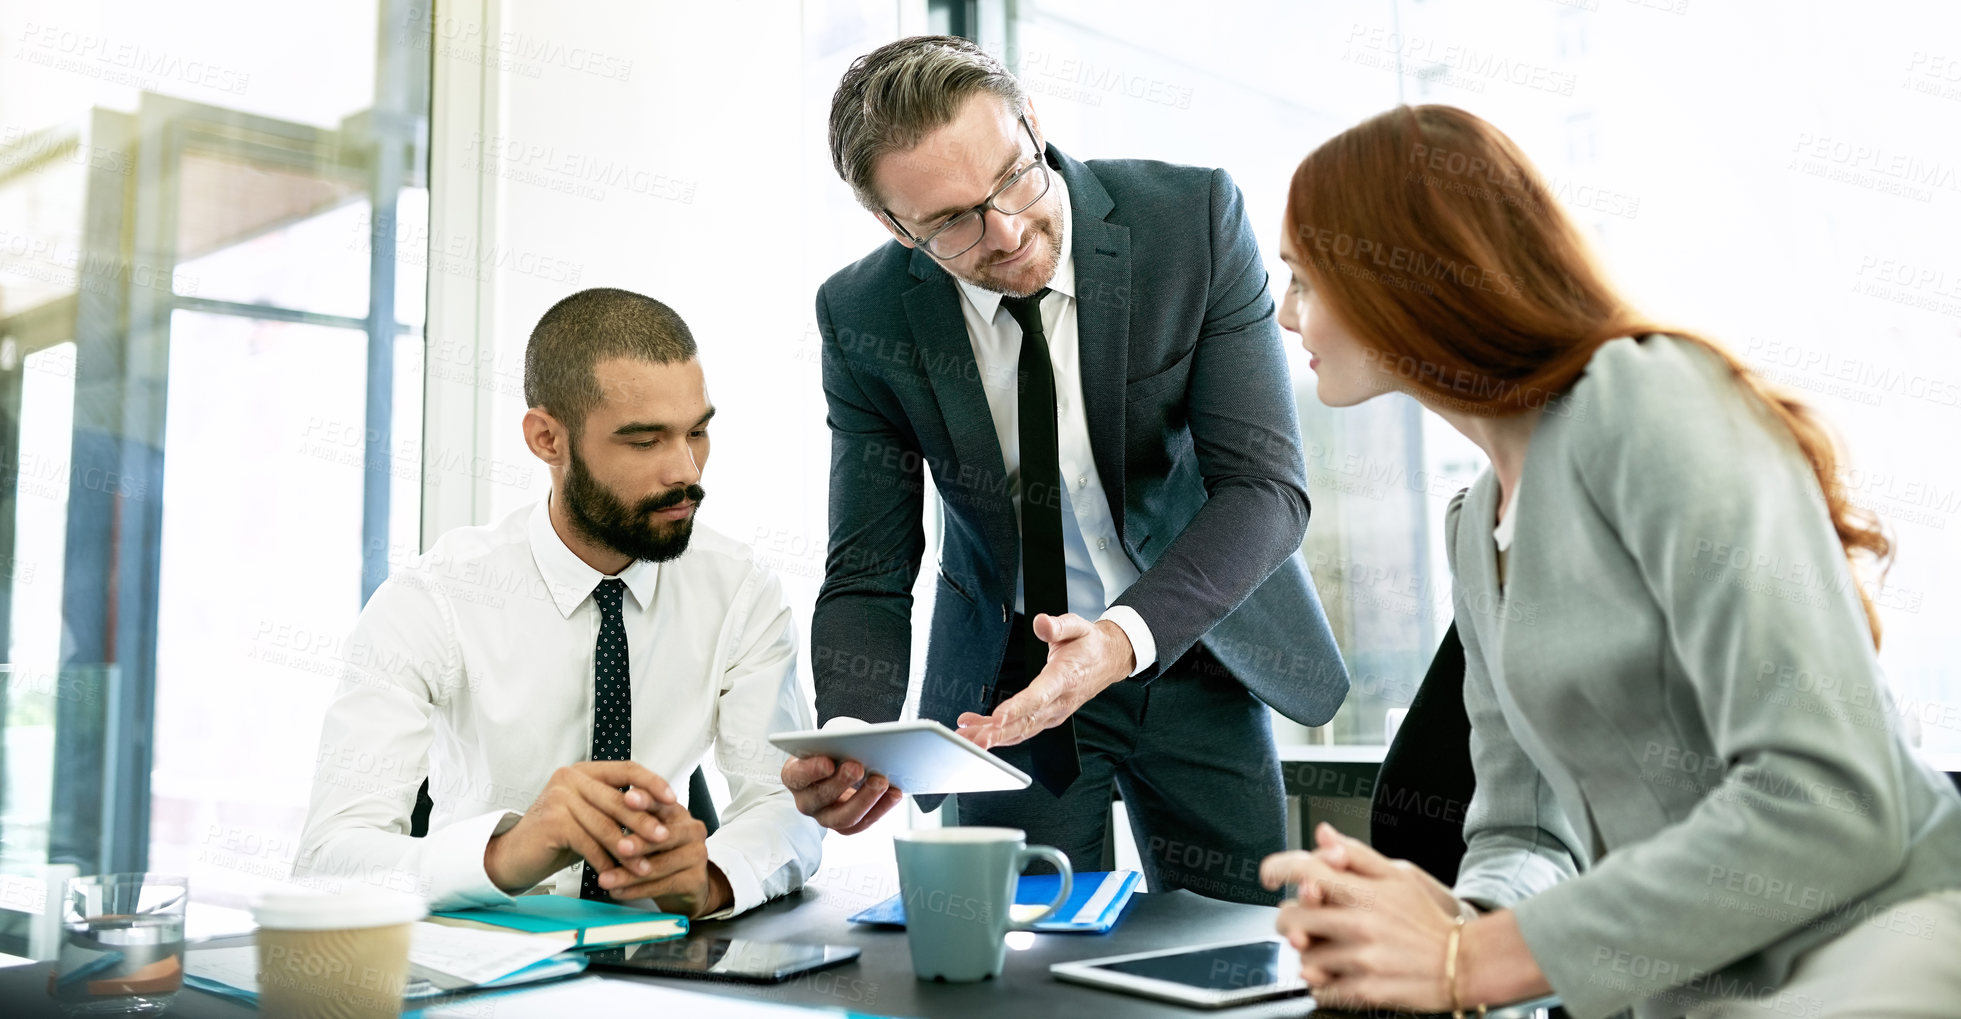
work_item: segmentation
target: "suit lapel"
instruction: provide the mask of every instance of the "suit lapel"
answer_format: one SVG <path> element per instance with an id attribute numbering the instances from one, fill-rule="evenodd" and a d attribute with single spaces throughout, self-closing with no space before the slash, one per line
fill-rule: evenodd
<path id="1" fill-rule="evenodd" d="M 1124 457 L 1125 387 L 1129 346 L 1129 305 L 1131 290 L 1130 229 L 1104 220 L 1115 204 L 1088 167 L 1050 147 L 1049 156 L 1068 186 L 1072 207 L 1072 259 L 1075 270 L 1079 353 L 1087 421 L 1093 456 L 1118 533 L 1124 533 Z"/>
<path id="2" fill-rule="evenodd" d="M 955 494 L 955 486 L 972 488 L 967 504 L 979 508 L 994 562 L 1003 565 L 1005 582 L 1012 590 L 1020 557 L 1019 537 L 1005 478 L 1005 463 L 953 279 L 931 261 L 931 257 L 915 248 L 910 271 L 920 281 L 904 294 L 904 306 L 914 342 L 920 354 L 920 369 L 926 375 L 942 414 L 960 466 L 971 468 L 974 477 L 956 467 L 950 478 L 942 465 L 934 465 L 935 481 L 944 496 Z"/>

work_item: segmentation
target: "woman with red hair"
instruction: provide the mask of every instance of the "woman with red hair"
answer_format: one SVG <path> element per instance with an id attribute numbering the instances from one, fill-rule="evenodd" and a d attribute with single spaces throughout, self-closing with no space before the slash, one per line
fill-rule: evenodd
<path id="1" fill-rule="evenodd" d="M 1395 108 L 1334 137 L 1302 161 L 1291 182 L 1281 253 L 1293 274 L 1279 317 L 1311 353 L 1321 401 L 1347 407 L 1393 390 L 1409 394 L 1482 447 L 1492 466 L 1447 507 L 1446 526 L 1476 786 L 1465 820 L 1466 853 L 1454 889 L 1323 826 L 1314 851 L 1274 855 L 1262 871 L 1270 887 L 1301 885 L 1278 919 L 1321 1003 L 1456 1012 L 1553 993 L 1580 1019 L 1632 1011 L 1639 1016 L 1956 1016 L 1961 1004 L 1961 795 L 1910 750 L 1895 726 L 1876 654 L 1881 625 L 1859 575 L 1884 566 L 1892 551 L 1875 518 L 1850 503 L 1836 482 L 1838 455 L 1822 420 L 1713 341 L 1648 321 L 1615 291 L 1529 161 L 1497 128 L 1455 107 Z"/>

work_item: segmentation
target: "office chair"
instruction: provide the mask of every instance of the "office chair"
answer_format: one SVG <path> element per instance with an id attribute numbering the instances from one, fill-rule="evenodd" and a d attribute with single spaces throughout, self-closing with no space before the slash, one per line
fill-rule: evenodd
<path id="1" fill-rule="evenodd" d="M 1463 819 L 1475 786 L 1468 743 L 1470 728 L 1463 698 L 1464 650 L 1454 622 L 1445 635 L 1397 734 L 1384 756 L 1371 805 L 1370 841 L 1373 847 L 1391 858 L 1409 859 L 1448 886 L 1455 881 L 1465 851 Z"/>

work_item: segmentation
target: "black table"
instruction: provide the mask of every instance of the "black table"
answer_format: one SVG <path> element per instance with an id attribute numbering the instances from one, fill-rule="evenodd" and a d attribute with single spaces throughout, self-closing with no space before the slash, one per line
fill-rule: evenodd
<path id="1" fill-rule="evenodd" d="M 983 1017 L 1122 1016 L 1143 1019 L 1248 1019 L 1303 1015 L 1311 1009 L 1308 999 L 1296 998 L 1218 1011 L 1203 1011 L 1056 981 L 1048 972 L 1049 964 L 1213 941 L 1260 938 L 1273 934 L 1274 909 L 1209 900 L 1187 891 L 1137 895 L 1117 928 L 1108 935 L 1041 934 L 1027 951 L 1010 949 L 1002 976 L 975 985 L 920 982 L 913 975 L 905 931 L 847 923 L 846 918 L 868 903 L 863 895 L 829 891 L 820 883 L 733 920 L 696 923 L 693 937 L 739 936 L 752 939 L 855 945 L 862 949 L 860 958 L 843 966 L 807 974 L 778 985 L 752 985 L 607 974 L 621 980 L 646 980 L 710 993 L 877 1015 L 919 1017 Z M 61 1015 L 46 995 L 48 963 L 0 969 L 0 1015 L 20 1018 Z M 198 1019 L 257 1015 L 256 1011 L 218 996 L 189 989 L 181 991 L 168 1016 Z M 844 878 L 847 887 L 868 887 Z"/>

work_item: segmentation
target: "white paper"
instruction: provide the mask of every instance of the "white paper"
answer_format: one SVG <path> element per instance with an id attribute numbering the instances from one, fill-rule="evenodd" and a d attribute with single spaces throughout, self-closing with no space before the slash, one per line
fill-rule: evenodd
<path id="1" fill-rule="evenodd" d="M 712 1016 L 718 1019 L 786 1019 L 810 1016 L 812 1009 L 675 989 L 663 985 L 600 977 L 586 977 L 513 993 L 472 998 L 413 1014 L 428 1019 L 559 1019 L 570 1016 L 643 1015 L 664 1016 Z"/>
<path id="2" fill-rule="evenodd" d="M 412 930 L 410 958 L 414 964 L 478 984 L 501 977 L 564 951 L 563 943 L 520 933 L 497 932 L 420 922 Z"/>
<path id="3" fill-rule="evenodd" d="M 186 972 L 191 975 L 215 981 L 253 994 L 257 994 L 257 948 L 254 944 L 240 947 L 204 948 L 186 951 L 184 956 Z"/>
<path id="4" fill-rule="evenodd" d="M 1103 913 L 1114 900 L 1131 872 L 1118 870 L 1106 874 L 1098 889 L 1072 919 L 1075 923 L 1089 925 L 1097 924 Z"/>
<path id="5" fill-rule="evenodd" d="M 519 933 L 485 931 L 420 922 L 412 929 L 410 959 L 414 964 L 478 984 L 494 980 L 564 951 L 559 942 Z M 194 950 L 186 953 L 186 972 L 256 994 L 258 962 L 256 945 Z"/>

